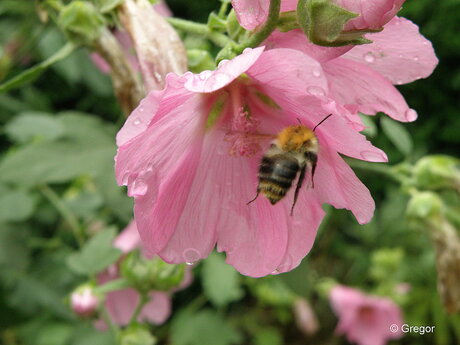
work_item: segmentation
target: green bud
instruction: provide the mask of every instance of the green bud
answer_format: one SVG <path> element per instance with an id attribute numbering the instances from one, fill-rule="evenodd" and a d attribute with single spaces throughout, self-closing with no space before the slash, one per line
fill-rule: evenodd
<path id="1" fill-rule="evenodd" d="M 232 9 L 227 16 L 226 25 L 227 32 L 230 38 L 236 41 L 239 36 L 244 30 L 241 26 L 238 21 L 234 10 Z"/>
<path id="2" fill-rule="evenodd" d="M 168 264 L 158 258 L 156 258 L 149 260 L 142 256 L 139 251 L 133 251 L 128 254 L 121 264 L 121 274 L 131 285 L 141 293 L 146 293 L 153 290 L 167 291 L 174 287 L 178 286 L 182 280 L 184 275 L 184 265 L 176 265 Z"/>
<path id="3" fill-rule="evenodd" d="M 385 249 L 381 249 L 373 253 L 371 261 L 372 261 L 372 265 L 370 270 L 370 274 L 374 280 L 379 281 L 386 281 L 398 271 L 404 256 L 404 251 L 400 248 L 393 248 L 391 249 L 387 248 Z"/>
<path id="4" fill-rule="evenodd" d="M 213 58 L 207 50 L 192 49 L 187 51 L 189 69 L 194 73 L 198 73 L 204 70 L 212 70 L 216 68 Z"/>
<path id="5" fill-rule="evenodd" d="M 82 1 L 73 1 L 64 7 L 60 13 L 58 19 L 58 24 L 62 30 L 66 33 L 70 40 L 79 43 L 90 44 L 101 35 L 101 30 L 105 23 L 104 19 L 94 6 L 90 2 Z"/>
<path id="6" fill-rule="evenodd" d="M 413 170 L 415 179 L 416 186 L 419 188 L 429 189 L 452 188 L 460 191 L 460 160 L 453 157 L 441 155 L 435 155 L 431 156 L 428 156 L 421 159 L 416 163 Z"/>
<path id="7" fill-rule="evenodd" d="M 155 345 L 157 342 L 156 338 L 152 335 L 147 327 L 143 325 L 138 324 L 134 324 L 129 326 L 125 329 L 120 332 L 119 337 L 119 345 Z"/>
<path id="8" fill-rule="evenodd" d="M 416 192 L 409 201 L 406 212 L 407 216 L 411 219 L 425 222 L 438 221 L 442 217 L 443 209 L 443 204 L 441 200 L 436 193 L 429 192 Z"/>
<path id="9" fill-rule="evenodd" d="M 338 284 L 333 278 L 325 277 L 327 278 L 322 278 L 317 282 L 315 286 L 315 290 L 317 291 L 320 296 L 326 299 L 329 297 L 330 291 Z"/>
<path id="10" fill-rule="evenodd" d="M 363 37 L 364 33 L 375 32 L 375 30 L 365 30 L 343 31 L 345 24 L 350 20 L 358 16 L 358 14 L 346 10 L 333 4 L 330 0 L 298 0 L 297 12 L 298 23 L 311 42 L 323 46 L 342 46 L 352 44 L 356 45 L 361 44 L 371 43 L 371 41 Z"/>
<path id="11" fill-rule="evenodd" d="M 226 21 L 221 18 L 213 12 L 211 12 L 208 18 L 208 20 L 207 24 L 210 29 L 220 31 L 225 31 L 226 29 Z"/>
<path id="12" fill-rule="evenodd" d="M 96 0 L 96 7 L 97 5 L 101 13 L 107 13 L 113 11 L 113 10 L 124 2 L 124 0 Z"/>
<path id="13" fill-rule="evenodd" d="M 282 32 L 288 32 L 288 31 L 300 28 L 297 17 L 297 12 L 295 11 L 291 11 L 287 12 L 284 12 L 280 13 L 280 14 L 277 25 L 277 29 L 281 31 Z"/>

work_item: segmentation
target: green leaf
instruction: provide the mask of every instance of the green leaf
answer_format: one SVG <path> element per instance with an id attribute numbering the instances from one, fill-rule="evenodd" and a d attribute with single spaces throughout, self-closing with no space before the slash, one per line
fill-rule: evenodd
<path id="1" fill-rule="evenodd" d="M 114 143 L 114 131 L 113 126 L 83 114 L 67 112 L 58 117 L 64 127 L 65 134 L 62 139 L 51 142 L 40 142 L 27 145 L 9 153 L 0 163 L 1 176 L 0 180 L 25 186 L 34 186 L 42 184 L 65 182 L 82 175 L 96 176 L 103 174 L 106 179 L 107 167 L 113 168 L 113 157 L 116 151 Z M 113 169 L 111 174 L 113 178 Z"/>
<path id="2" fill-rule="evenodd" d="M 64 59 L 70 55 L 76 48 L 74 44 L 69 42 L 58 50 L 56 53 L 46 60 L 35 66 L 24 71 L 18 75 L 0 85 L 0 92 L 5 92 L 22 86 L 25 84 L 33 81 L 40 76 L 40 74 L 53 64 Z"/>
<path id="3" fill-rule="evenodd" d="M 7 270 L 13 271 L 16 274 L 26 268 L 29 262 L 29 254 L 30 250 L 27 245 L 27 241 L 29 234 L 26 228 L 11 224 L 0 224 L 1 231 L 0 232 L 0 271 L 2 275 Z"/>
<path id="4" fill-rule="evenodd" d="M 380 123 L 383 131 L 388 138 L 398 149 L 401 152 L 407 156 L 412 152 L 413 144 L 412 138 L 409 133 L 406 129 L 402 124 L 391 119 L 387 117 L 382 117 Z"/>
<path id="5" fill-rule="evenodd" d="M 28 218 L 32 215 L 34 208 L 34 202 L 31 196 L 25 192 L 20 190 L 13 190 L 11 191 L 5 192 L 0 195 L 0 221 L 20 221 L 24 220 Z"/>
<path id="6" fill-rule="evenodd" d="M 97 234 L 89 240 L 81 250 L 68 256 L 67 262 L 68 266 L 75 272 L 80 274 L 87 275 L 95 274 L 100 272 L 119 259 L 122 254 L 121 251 L 113 247 L 112 243 L 116 233 L 114 229 L 107 229 Z"/>
<path id="7" fill-rule="evenodd" d="M 205 310 L 191 313 L 188 309 L 177 314 L 173 319 L 170 333 L 173 345 L 224 345 L 239 344 L 242 340 L 242 336 L 235 328 L 228 324 L 222 316 L 211 310 Z"/>
<path id="8" fill-rule="evenodd" d="M 5 127 L 6 134 L 14 141 L 20 143 L 24 143 L 35 138 L 43 138 L 47 140 L 53 140 L 61 137 L 64 133 L 64 126 L 59 120 L 49 114 L 41 112 L 25 112 L 14 117 Z"/>
<path id="9" fill-rule="evenodd" d="M 40 329 L 39 333 L 36 337 L 35 345 L 58 345 L 67 344 L 73 332 L 73 328 L 70 324 L 59 322 L 55 322 L 51 323 L 47 323 Z"/>
<path id="10" fill-rule="evenodd" d="M 203 267 L 202 276 L 204 292 L 211 302 L 218 307 L 226 305 L 231 302 L 236 301 L 242 298 L 243 292 L 240 286 L 240 275 L 233 267 L 225 263 L 223 256 L 213 252 L 203 263 Z"/>
<path id="11" fill-rule="evenodd" d="M 193 73 L 198 73 L 204 70 L 211 70 L 215 69 L 215 65 L 214 60 L 210 53 L 205 50 L 196 49 L 192 49 L 187 51 L 188 60 L 189 68 Z"/>
<path id="12" fill-rule="evenodd" d="M 283 343 L 283 339 L 282 335 L 278 329 L 274 328 L 265 328 L 260 330 L 256 333 L 254 341 L 255 345 L 282 345 Z"/>

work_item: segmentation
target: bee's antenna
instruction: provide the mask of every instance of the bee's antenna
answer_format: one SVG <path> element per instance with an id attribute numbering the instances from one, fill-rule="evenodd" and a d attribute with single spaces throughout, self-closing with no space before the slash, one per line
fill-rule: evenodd
<path id="1" fill-rule="evenodd" d="M 302 123 L 300 119 L 298 117 L 297 120 L 298 121 L 301 126 L 302 124 Z"/>
<path id="2" fill-rule="evenodd" d="M 332 113 L 328 115 L 316 125 L 313 129 L 314 132 L 316 128 L 331 116 L 333 115 Z"/>

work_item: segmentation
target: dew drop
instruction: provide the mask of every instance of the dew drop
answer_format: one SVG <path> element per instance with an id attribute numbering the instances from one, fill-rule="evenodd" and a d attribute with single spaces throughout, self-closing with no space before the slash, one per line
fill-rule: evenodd
<path id="1" fill-rule="evenodd" d="M 222 67 L 227 64 L 229 60 L 227 59 L 223 59 L 225 60 L 221 60 L 218 65 L 219 68 Z"/>
<path id="2" fill-rule="evenodd" d="M 413 109 L 408 109 L 404 114 L 407 121 L 411 122 L 416 120 L 418 116 L 417 112 Z"/>
<path id="3" fill-rule="evenodd" d="M 193 248 L 187 248 L 183 253 L 183 257 L 185 261 L 186 264 L 191 266 L 192 265 L 196 263 L 200 258 L 201 256 L 198 250 L 197 250 Z"/>
<path id="4" fill-rule="evenodd" d="M 137 178 L 134 182 L 129 192 L 130 196 L 141 196 L 145 195 L 148 189 L 148 185 L 146 183 L 143 178 Z"/>
<path id="5" fill-rule="evenodd" d="M 398 85 L 402 85 L 403 83 L 403 81 L 401 80 L 397 80 L 396 83 Z"/>
<path id="6" fill-rule="evenodd" d="M 307 88 L 307 92 L 312 95 L 317 96 L 325 96 L 325 90 L 320 87 L 315 86 L 311 86 Z"/>
<path id="7" fill-rule="evenodd" d="M 133 121 L 133 124 L 137 126 L 137 125 L 141 124 L 141 120 L 137 118 Z"/>
<path id="8" fill-rule="evenodd" d="M 130 174 L 129 170 L 128 172 L 125 173 L 122 178 L 122 185 L 127 185 L 129 180 Z"/>
<path id="9" fill-rule="evenodd" d="M 413 60 L 417 62 L 418 60 L 419 62 L 419 57 L 417 56 L 415 56 L 414 55 Z"/>
<path id="10" fill-rule="evenodd" d="M 154 171 L 153 170 L 153 163 L 148 163 L 146 170 L 148 172 Z"/>
<path id="11" fill-rule="evenodd" d="M 385 157 L 381 154 L 377 152 L 371 151 L 362 151 L 360 154 L 363 159 L 367 161 L 374 162 L 381 162 L 385 160 Z"/>
<path id="12" fill-rule="evenodd" d="M 142 113 L 143 111 L 144 113 L 144 107 L 140 107 L 138 111 Z"/>
<path id="13" fill-rule="evenodd" d="M 321 70 L 318 68 L 314 68 L 312 72 L 313 76 L 319 78 L 321 75 Z"/>
<path id="14" fill-rule="evenodd" d="M 373 53 L 371 52 L 367 52 L 369 53 L 364 54 L 364 58 L 365 62 L 369 63 L 373 63 L 375 61 L 375 57 Z"/>

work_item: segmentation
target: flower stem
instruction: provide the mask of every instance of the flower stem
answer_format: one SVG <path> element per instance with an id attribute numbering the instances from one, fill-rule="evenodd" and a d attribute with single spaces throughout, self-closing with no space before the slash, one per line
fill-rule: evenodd
<path id="1" fill-rule="evenodd" d="M 177 18 L 167 18 L 167 20 L 171 25 L 177 29 L 187 32 L 203 36 L 207 38 L 211 41 L 218 46 L 223 47 L 231 40 L 225 35 L 217 32 L 211 31 L 209 27 L 205 24 L 196 23 L 191 21 L 186 20 Z"/>
<path id="2" fill-rule="evenodd" d="M 71 228 L 76 240 L 81 247 L 84 243 L 85 236 L 82 228 L 78 221 L 77 217 L 73 214 L 69 208 L 64 204 L 60 198 L 54 191 L 54 190 L 46 185 L 42 185 L 38 187 L 38 188 L 43 195 L 49 200 L 54 207 L 55 207 Z"/>
<path id="3" fill-rule="evenodd" d="M 248 40 L 236 46 L 234 49 L 237 54 L 240 54 L 245 48 L 249 47 L 253 48 L 259 45 L 276 29 L 278 22 L 280 10 L 280 6 L 281 0 L 271 0 L 270 3 L 269 11 L 267 20 L 263 26 L 258 30 L 249 36 Z"/>
<path id="4" fill-rule="evenodd" d="M 119 333 L 119 329 L 118 327 L 113 321 L 109 313 L 105 307 L 103 305 L 100 309 L 100 314 L 102 318 L 112 332 L 116 335 Z"/>
<path id="5" fill-rule="evenodd" d="M 225 1 L 222 1 L 221 6 L 218 13 L 218 17 L 224 19 L 225 19 L 227 10 L 228 8 L 229 2 Z"/>
<path id="6" fill-rule="evenodd" d="M 113 291 L 124 289 L 129 287 L 130 285 L 125 279 L 121 278 L 119 279 L 113 280 L 106 283 L 102 285 L 96 287 L 95 290 L 98 293 L 104 294 Z"/>
<path id="7" fill-rule="evenodd" d="M 150 298 L 148 294 L 147 293 L 143 293 L 140 295 L 140 299 L 132 316 L 129 323 L 131 325 L 137 322 L 137 319 L 143 308 Z"/>

